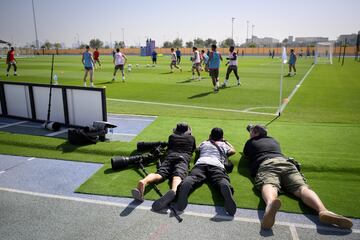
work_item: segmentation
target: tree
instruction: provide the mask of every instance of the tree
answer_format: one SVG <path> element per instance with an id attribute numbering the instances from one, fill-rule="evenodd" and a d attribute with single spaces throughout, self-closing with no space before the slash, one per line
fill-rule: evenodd
<path id="1" fill-rule="evenodd" d="M 119 42 L 115 41 L 114 44 L 114 48 L 125 48 L 125 43 L 122 41 L 117 41 Z"/>
<path id="2" fill-rule="evenodd" d="M 197 48 L 201 48 L 205 46 L 204 40 L 200 38 L 195 38 L 193 42 L 194 42 L 194 46 L 199 47 Z"/>
<path id="3" fill-rule="evenodd" d="M 50 41 L 45 41 L 45 42 L 41 48 L 49 49 L 54 45 L 49 42 Z"/>
<path id="4" fill-rule="evenodd" d="M 103 46 L 103 42 L 99 39 L 91 39 L 89 43 L 89 46 L 92 48 L 101 48 Z"/>
<path id="5" fill-rule="evenodd" d="M 235 43 L 233 39 L 232 38 L 229 38 L 225 39 L 225 40 L 221 42 L 220 46 L 223 48 L 226 48 L 231 46 L 235 46 Z"/>
<path id="6" fill-rule="evenodd" d="M 173 43 L 169 41 L 165 41 L 163 44 L 163 48 L 169 48 L 174 47 L 172 45 Z"/>
<path id="7" fill-rule="evenodd" d="M 79 49 L 82 49 L 86 47 L 86 45 L 87 44 L 81 43 L 79 47 Z"/>
<path id="8" fill-rule="evenodd" d="M 187 42 L 185 44 L 186 48 L 192 48 L 194 45 L 192 41 Z"/>
<path id="9" fill-rule="evenodd" d="M 54 43 L 53 45 L 55 49 L 57 49 L 62 48 L 62 44 L 60 43 Z"/>
<path id="10" fill-rule="evenodd" d="M 247 47 L 252 48 L 256 48 L 256 44 L 254 43 L 249 43 Z"/>
<path id="11" fill-rule="evenodd" d="M 172 46 L 175 48 L 179 48 L 183 47 L 183 40 L 179 38 L 177 38 L 172 42 Z"/>
<path id="12" fill-rule="evenodd" d="M 209 38 L 204 41 L 204 46 L 207 48 L 211 47 L 212 44 L 215 44 L 216 46 L 217 42 L 215 39 L 213 39 Z"/>
<path id="13" fill-rule="evenodd" d="M 290 41 L 286 38 L 281 42 L 284 43 L 288 43 Z"/>

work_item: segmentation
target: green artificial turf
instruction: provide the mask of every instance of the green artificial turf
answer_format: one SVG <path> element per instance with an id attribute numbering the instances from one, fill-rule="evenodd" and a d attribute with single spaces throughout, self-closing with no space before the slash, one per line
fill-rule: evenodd
<path id="1" fill-rule="evenodd" d="M 160 57 L 158 67 L 145 66 L 150 62 L 150 58 L 129 56 L 129 61 L 132 65 L 132 71 L 126 75 L 126 83 L 116 82 L 111 84 L 112 65 L 110 56 L 103 56 L 103 69 L 95 71 L 95 84 L 99 87 L 106 86 L 108 112 L 117 113 L 155 115 L 159 117 L 130 143 L 118 142 L 106 142 L 88 146 L 74 147 L 61 139 L 13 134 L 0 132 L 0 153 L 106 163 L 101 169 L 77 189 L 78 192 L 116 196 L 130 196 L 130 189 L 135 187 L 142 174 L 136 169 L 128 169 L 115 172 L 111 170 L 110 159 L 112 155 L 129 155 L 135 148 L 137 141 L 151 141 L 166 140 L 172 129 L 178 121 L 186 121 L 191 125 L 198 144 L 207 138 L 212 127 L 218 126 L 224 129 L 226 139 L 233 143 L 238 153 L 230 159 L 235 163 L 236 168 L 230 175 L 235 191 L 235 197 L 238 207 L 249 208 L 263 208 L 263 203 L 252 185 L 246 165 L 246 160 L 241 159 L 242 148 L 248 137 L 245 127 L 250 122 L 265 123 L 271 120 L 274 116 L 231 111 L 251 108 L 255 111 L 265 113 L 274 113 L 279 103 L 280 64 L 278 59 L 248 57 L 239 59 L 239 72 L 243 85 L 239 87 L 232 86 L 214 95 L 209 77 L 203 72 L 204 80 L 198 81 L 191 81 L 190 62 L 184 57 L 183 72 L 169 73 L 169 56 Z M 360 211 L 357 207 L 360 197 L 360 161 L 360 152 L 357 148 L 360 144 L 360 114 L 359 103 L 360 77 L 359 64 L 347 58 L 345 66 L 335 65 L 316 65 L 300 87 L 280 118 L 270 125 L 269 133 L 280 141 L 284 153 L 295 158 L 302 163 L 302 168 L 310 186 L 318 193 L 326 205 L 331 210 L 347 216 L 360 217 Z M 8 77 L 8 81 L 18 81 L 48 83 L 50 71 L 50 56 L 18 59 L 20 77 Z M 55 56 L 55 72 L 59 77 L 60 84 L 81 86 L 83 72 L 79 56 Z M 190 203 L 222 205 L 220 195 L 211 188 L 205 185 L 190 195 Z M 309 69 L 311 60 L 303 58 L 297 64 L 298 74 L 294 77 L 285 77 L 283 84 L 283 97 L 288 96 Z M 292 212 L 309 212 L 309 209 L 287 195 L 282 195 L 282 210 Z M 154 103 L 177 104 L 176 106 L 127 102 L 122 100 L 144 101 Z M 154 200 L 158 197 L 154 191 L 149 188 L 145 198 Z M 158 185 L 164 193 L 168 188 L 168 183 L 163 183 Z M 222 66 L 220 75 L 223 80 L 226 68 Z M 151 165 L 147 167 L 150 172 L 155 171 L 155 166 Z M 202 109 L 180 105 L 204 107 L 214 109 Z M 235 85 L 235 78 L 231 75 L 230 84 Z M 141 64 L 137 69 L 136 64 Z"/>

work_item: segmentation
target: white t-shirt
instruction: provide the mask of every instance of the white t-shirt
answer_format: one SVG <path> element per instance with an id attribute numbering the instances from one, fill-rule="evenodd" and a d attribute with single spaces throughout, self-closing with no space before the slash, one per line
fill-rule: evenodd
<path id="1" fill-rule="evenodd" d="M 237 66 L 238 64 L 237 60 L 237 56 L 236 52 L 232 52 L 229 54 L 229 58 L 231 59 L 236 58 L 233 60 L 229 60 L 229 65 L 232 66 Z"/>
<path id="2" fill-rule="evenodd" d="M 172 52 L 171 55 L 171 60 L 173 61 L 177 61 L 177 57 L 175 52 Z"/>
<path id="3" fill-rule="evenodd" d="M 200 63 L 200 55 L 198 50 L 197 49 L 194 53 L 193 59 L 193 63 Z"/>
<path id="4" fill-rule="evenodd" d="M 116 52 L 114 56 L 115 60 L 115 65 L 124 65 L 124 58 L 122 53 L 120 52 Z"/>
<path id="5" fill-rule="evenodd" d="M 215 166 L 217 166 L 221 168 L 225 168 L 224 163 L 225 159 L 223 155 L 220 155 L 220 153 L 218 149 L 208 140 L 203 142 L 202 142 L 199 147 L 200 152 L 200 156 L 198 160 L 196 161 L 195 165 L 201 164 L 205 164 Z M 214 143 L 220 147 L 221 151 L 222 150 L 223 154 L 227 154 L 231 148 L 224 142 L 223 141 L 219 141 Z"/>

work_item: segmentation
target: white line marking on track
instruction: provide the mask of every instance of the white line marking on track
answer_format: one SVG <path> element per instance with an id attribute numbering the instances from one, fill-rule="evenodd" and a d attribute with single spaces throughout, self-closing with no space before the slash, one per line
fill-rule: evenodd
<path id="1" fill-rule="evenodd" d="M 47 136 L 51 137 L 54 136 L 59 135 L 68 131 L 68 129 L 63 129 L 63 130 L 51 133 L 44 135 Z"/>
<path id="2" fill-rule="evenodd" d="M 7 124 L 0 126 L 0 129 L 9 127 L 18 125 L 29 122 L 27 121 L 21 121 L 19 122 Z"/>
<path id="3" fill-rule="evenodd" d="M 308 75 L 309 75 L 313 68 L 314 68 L 315 64 L 313 64 L 309 69 L 301 80 L 295 87 L 287 98 L 288 100 L 285 102 L 283 102 L 276 114 L 281 113 L 283 112 L 287 105 L 291 100 L 299 88 L 305 80 Z"/>
<path id="4" fill-rule="evenodd" d="M 151 208 L 150 206 L 146 206 L 130 205 L 123 203 L 118 203 L 106 201 L 98 200 L 88 199 L 77 197 L 72 197 L 66 196 L 41 193 L 27 191 L 0 187 L 0 191 L 15 193 L 47 198 L 65 200 L 102 205 L 107 206 L 114 206 L 126 208 L 134 208 L 144 210 L 150 210 Z M 321 226 L 312 225 L 308 224 L 302 224 L 286 222 L 276 222 L 276 225 L 289 226 L 308 229 L 319 229 L 328 231 L 339 232 L 349 232 L 349 230 L 340 229 L 336 228 Z M 216 215 L 216 219 L 232 220 L 241 222 L 260 223 L 260 220 L 256 219 L 237 217 L 224 216 L 220 216 Z M 188 211 L 190 212 L 184 212 L 184 215 L 196 216 L 200 217 L 209 218 L 214 218 L 213 214 L 198 213 Z M 360 229 L 352 229 L 351 231 L 354 233 L 360 233 Z"/>
<path id="5" fill-rule="evenodd" d="M 294 225 L 291 225 L 289 226 L 291 235 L 293 240 L 299 240 L 299 239 L 296 229 Z"/>
<path id="6" fill-rule="evenodd" d="M 0 171 L 0 174 L 5 173 L 5 171 Z"/>
<path id="7" fill-rule="evenodd" d="M 247 113 L 261 115 L 276 115 L 272 113 L 266 113 L 250 111 L 241 110 L 233 109 L 214 108 L 212 107 L 205 107 L 193 105 L 174 104 L 168 103 L 153 102 L 145 101 L 132 100 L 124 99 L 119 99 L 107 98 L 108 102 L 109 101 L 126 102 L 142 104 L 148 104 L 155 105 L 168 106 L 175 107 L 190 108 L 208 110 L 221 111 L 228 112 Z"/>
<path id="8" fill-rule="evenodd" d="M 27 159 L 27 161 L 31 161 L 36 158 L 34 157 L 30 157 L 32 158 Z"/>

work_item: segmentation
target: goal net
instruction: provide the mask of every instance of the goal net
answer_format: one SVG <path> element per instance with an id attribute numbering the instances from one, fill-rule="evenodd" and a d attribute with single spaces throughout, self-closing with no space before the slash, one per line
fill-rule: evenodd
<path id="1" fill-rule="evenodd" d="M 331 42 L 318 42 L 315 47 L 315 54 L 314 63 L 317 64 L 332 64 L 333 62 L 333 45 L 335 45 Z"/>

